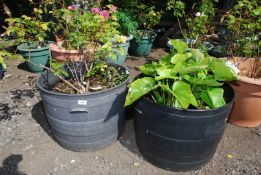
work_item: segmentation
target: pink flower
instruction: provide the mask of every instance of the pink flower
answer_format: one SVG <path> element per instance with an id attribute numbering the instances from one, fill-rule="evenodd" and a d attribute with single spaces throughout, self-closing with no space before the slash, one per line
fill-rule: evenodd
<path id="1" fill-rule="evenodd" d="M 107 10 L 104 10 L 100 12 L 100 15 L 104 17 L 104 19 L 108 19 L 109 18 L 109 14 Z"/>
<path id="2" fill-rule="evenodd" d="M 97 14 L 100 13 L 100 9 L 98 8 L 92 8 L 91 11 L 92 12 Z"/>
<path id="3" fill-rule="evenodd" d="M 74 10 L 78 7 L 75 5 L 71 5 L 66 8 L 69 10 Z"/>

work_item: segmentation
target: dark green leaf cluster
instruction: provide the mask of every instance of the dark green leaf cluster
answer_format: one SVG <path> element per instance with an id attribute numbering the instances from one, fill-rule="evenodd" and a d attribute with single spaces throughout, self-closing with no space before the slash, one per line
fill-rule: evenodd
<path id="1" fill-rule="evenodd" d="M 251 57 L 260 58 L 260 54 L 261 40 L 260 41 L 261 33 L 261 0 L 238 0 L 237 5 L 226 14 L 222 17 L 221 21 L 225 23 L 230 31 L 231 31 L 229 36 L 227 37 L 228 49 L 232 54 L 238 56 Z"/>
<path id="2" fill-rule="evenodd" d="M 133 34 L 137 31 L 138 27 L 138 23 L 130 13 L 129 11 L 119 9 L 116 13 L 118 20 L 118 21 L 120 25 L 119 30 L 123 35 L 128 36 L 131 34 Z"/>

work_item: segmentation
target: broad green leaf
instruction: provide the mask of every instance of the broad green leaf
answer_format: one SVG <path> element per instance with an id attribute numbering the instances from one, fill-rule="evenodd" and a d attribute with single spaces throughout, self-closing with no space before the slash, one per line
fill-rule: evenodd
<path id="1" fill-rule="evenodd" d="M 171 45 L 176 49 L 178 53 L 184 53 L 188 47 L 188 45 L 184 42 L 180 40 L 176 39 L 171 39 L 170 42 Z"/>
<path id="2" fill-rule="evenodd" d="M 212 104 L 213 108 L 217 108 L 225 105 L 226 103 L 223 96 L 224 92 L 223 88 L 212 88 L 210 87 L 207 89 L 207 93 L 210 100 Z"/>
<path id="3" fill-rule="evenodd" d="M 140 71 L 144 74 L 150 76 L 156 76 L 157 72 L 156 69 L 158 66 L 158 64 L 157 63 L 154 63 L 150 64 L 146 64 L 139 67 Z"/>
<path id="4" fill-rule="evenodd" d="M 156 89 L 157 88 L 156 81 L 155 82 L 154 78 L 148 77 L 143 77 L 145 78 L 138 79 L 131 83 L 130 87 L 129 88 L 125 103 L 125 107 L 126 106 L 130 105 L 141 97 L 146 94 L 152 90 Z"/>
<path id="5" fill-rule="evenodd" d="M 160 65 L 170 65 L 171 64 L 171 60 L 173 56 L 173 54 L 168 54 L 162 58 L 161 59 L 159 62 Z"/>
<path id="6" fill-rule="evenodd" d="M 157 74 L 158 75 L 160 76 L 155 77 L 155 80 L 160 80 L 168 78 L 172 79 L 176 79 L 175 74 L 173 74 L 172 67 L 174 66 L 163 66 L 156 68 Z"/>
<path id="7" fill-rule="evenodd" d="M 189 82 L 189 83 L 199 85 L 215 86 L 221 86 L 224 84 L 219 82 L 218 82 L 214 79 L 208 79 L 208 77 L 205 78 L 207 79 L 200 79 L 196 77 L 192 77 L 188 75 L 184 75 L 183 78 Z"/>
<path id="8" fill-rule="evenodd" d="M 205 90 L 201 92 L 200 96 L 203 102 L 205 102 L 210 108 L 214 108 L 213 107 L 212 103 L 208 95 L 207 90 Z"/>
<path id="9" fill-rule="evenodd" d="M 216 80 L 221 81 L 232 81 L 237 79 L 237 76 L 234 70 L 228 66 L 227 66 L 223 60 L 213 59 L 212 58 L 211 65 L 211 69 L 214 75 Z"/>
<path id="10" fill-rule="evenodd" d="M 192 54 L 196 61 L 196 62 L 204 64 L 207 64 L 207 60 L 202 52 L 198 49 L 191 49 Z"/>
<path id="11" fill-rule="evenodd" d="M 177 69 L 173 70 L 176 72 L 182 75 L 192 73 L 199 72 L 197 71 L 203 70 L 209 67 L 207 66 L 209 65 L 203 65 L 201 66 L 189 66 Z"/>
<path id="12" fill-rule="evenodd" d="M 192 101 L 193 105 L 197 106 L 195 97 L 194 96 L 192 93 L 190 86 L 190 85 L 182 81 L 178 81 L 174 83 L 172 89 L 173 93 L 174 93 L 176 98 L 179 102 L 181 104 L 182 108 L 187 109 L 191 103 Z"/>
<path id="13" fill-rule="evenodd" d="M 170 76 L 171 75 L 171 71 L 172 69 L 167 66 L 164 66 L 156 68 L 157 74 L 160 76 Z"/>
<path id="14" fill-rule="evenodd" d="M 171 59 L 171 63 L 174 64 L 179 64 L 179 65 L 183 64 L 186 60 L 192 56 L 192 55 L 188 53 L 189 54 L 182 54 L 178 53 L 174 55 Z"/>
<path id="15" fill-rule="evenodd" d="M 207 70 L 201 70 L 197 73 L 197 77 L 200 79 L 206 79 L 208 71 L 207 73 Z"/>
<path id="16" fill-rule="evenodd" d="M 182 108 L 182 107 L 178 100 L 176 98 L 174 105 L 174 107 L 178 108 Z"/>

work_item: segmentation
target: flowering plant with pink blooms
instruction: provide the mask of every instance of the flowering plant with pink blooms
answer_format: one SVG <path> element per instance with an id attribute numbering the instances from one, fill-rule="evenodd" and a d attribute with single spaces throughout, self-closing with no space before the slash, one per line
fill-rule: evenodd
<path id="1" fill-rule="evenodd" d="M 101 43 L 105 43 L 110 42 L 114 35 L 119 34 L 118 27 L 119 29 L 119 25 L 115 17 L 114 12 L 116 11 L 116 7 L 112 6 L 108 7 L 107 9 L 103 9 L 99 7 L 94 7 L 87 10 L 80 7 L 76 5 L 71 5 L 66 8 L 64 8 L 53 11 L 54 16 L 57 22 L 54 25 L 55 29 L 55 33 L 62 37 L 63 42 L 62 47 L 69 50 L 81 49 L 87 44 L 93 42 Z"/>

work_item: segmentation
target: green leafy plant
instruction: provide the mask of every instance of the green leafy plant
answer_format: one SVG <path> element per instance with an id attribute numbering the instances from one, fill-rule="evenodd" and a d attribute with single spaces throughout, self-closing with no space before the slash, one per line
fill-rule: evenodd
<path id="1" fill-rule="evenodd" d="M 35 48 L 42 47 L 46 46 L 45 37 L 46 39 L 47 33 L 49 30 L 50 32 L 49 26 L 52 22 L 44 22 L 43 23 L 41 14 L 44 12 L 40 9 L 36 8 L 34 8 L 34 15 L 35 16 L 31 17 L 24 15 L 18 18 L 13 18 L 11 17 L 5 20 L 7 21 L 9 26 L 6 31 L 5 34 L 9 35 L 13 35 L 20 43 L 24 43 L 24 42 L 28 43 L 28 47 L 30 45 L 31 48 Z"/>
<path id="2" fill-rule="evenodd" d="M 149 4 L 145 4 L 147 3 L 137 0 L 123 0 L 119 1 L 115 0 L 109 0 L 109 2 L 115 4 L 126 14 L 132 18 L 138 23 L 140 31 L 141 30 L 145 30 L 152 29 L 155 25 L 159 24 L 160 20 L 162 16 L 163 12 L 162 10 L 157 10 L 156 6 Z"/>
<path id="3" fill-rule="evenodd" d="M 238 56 L 243 58 L 235 60 L 234 59 L 235 65 L 243 61 L 247 58 L 254 58 L 255 62 L 253 63 L 249 77 L 254 78 L 261 78 L 260 57 L 261 40 L 260 39 L 261 35 L 260 30 L 261 32 L 261 5 L 260 1 L 256 0 L 239 0 L 237 5 L 223 16 L 221 20 L 227 27 L 229 29 L 230 33 L 227 38 L 227 49 L 232 56 Z"/>
<path id="4" fill-rule="evenodd" d="M 218 1 L 219 0 L 207 0 L 195 2 L 189 12 L 186 12 L 186 4 L 184 1 L 178 0 L 168 0 L 167 3 L 167 10 L 171 10 L 173 11 L 173 15 L 177 18 L 180 29 L 182 34 L 184 38 L 188 39 L 192 39 L 195 40 L 195 44 L 191 46 L 197 48 L 202 45 L 202 43 L 205 39 L 204 40 L 204 35 L 210 34 L 214 33 L 214 29 L 215 29 L 213 20 L 216 12 L 215 5 Z M 186 26 L 184 28 L 181 24 L 181 23 L 180 19 L 183 18 L 185 22 Z"/>
<path id="5" fill-rule="evenodd" d="M 52 13 L 55 22 L 54 23 L 55 33 L 63 34 L 61 36 L 62 44 L 57 46 L 69 50 L 68 51 L 77 49 L 81 51 L 81 58 L 76 61 L 71 60 L 61 63 L 54 60 L 50 61 L 50 68 L 45 67 L 47 69 L 55 74 L 62 81 L 52 89 L 63 93 L 81 94 L 101 90 L 115 86 L 120 82 L 126 79 L 125 72 L 120 72 L 117 68 L 108 65 L 103 61 L 112 50 L 112 38 L 118 34 L 118 27 L 117 19 L 115 16 L 115 8 L 112 6 L 108 6 L 103 9 L 99 7 L 82 7 L 75 4 L 74 4 L 58 9 L 53 8 Z M 119 37 L 119 42 L 123 42 L 124 38 Z M 103 75 L 107 75 L 107 78 Z"/>
<path id="6" fill-rule="evenodd" d="M 128 36 L 132 34 L 132 36 L 133 34 L 134 36 L 137 31 L 138 27 L 138 23 L 133 16 L 130 11 L 129 11 L 125 9 L 118 9 L 118 12 L 117 10 L 116 15 L 118 20 L 119 26 L 119 30 L 122 35 Z"/>
<path id="7" fill-rule="evenodd" d="M 227 66 L 224 60 L 214 58 L 204 54 L 198 49 L 190 49 L 187 44 L 179 40 L 169 40 L 175 49 L 176 50 L 164 57 L 158 62 L 154 62 L 141 66 L 140 69 L 143 74 L 143 76 L 131 83 L 125 103 L 126 107 L 141 97 L 147 94 L 149 95 L 147 96 L 157 103 L 172 107 L 188 109 L 189 108 L 203 109 L 216 108 L 220 107 L 226 104 L 223 96 L 224 92 L 222 86 L 224 81 L 231 81 L 237 78 L 236 74 L 233 69 Z"/>
<path id="8" fill-rule="evenodd" d="M 7 67 L 5 60 L 8 58 L 11 59 L 15 59 L 17 58 L 22 60 L 22 57 L 20 55 L 16 54 L 11 51 L 10 50 L 11 47 L 15 46 L 20 42 L 16 40 L 11 40 L 4 38 L 0 38 L 0 64 L 2 64 L 3 68 L 6 69 Z"/>
<path id="9" fill-rule="evenodd" d="M 117 19 L 113 18 L 114 14 L 109 11 L 98 8 L 93 8 L 90 11 L 74 6 L 70 8 L 64 8 L 53 11 L 53 15 L 58 22 L 54 23 L 55 27 L 55 33 L 60 34 L 62 38 L 63 42 L 63 47 L 70 50 L 76 49 L 80 49 L 90 42 L 100 42 L 105 43 L 111 40 L 115 34 L 119 33 L 117 29 L 119 25 L 118 26 Z"/>

